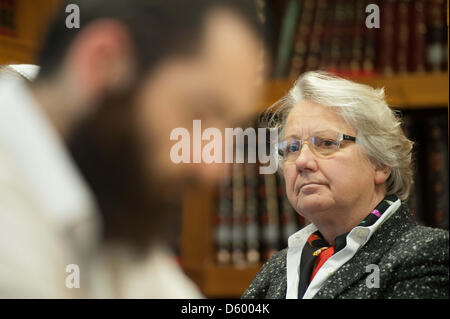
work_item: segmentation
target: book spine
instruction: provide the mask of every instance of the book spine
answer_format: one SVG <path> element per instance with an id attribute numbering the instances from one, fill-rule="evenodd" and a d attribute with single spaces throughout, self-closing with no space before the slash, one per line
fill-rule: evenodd
<path id="1" fill-rule="evenodd" d="M 281 78 L 286 76 L 290 58 L 292 54 L 294 38 L 296 29 L 297 29 L 298 19 L 300 12 L 300 0 L 290 0 L 287 7 L 282 23 L 276 63 L 274 75 L 275 78 Z"/>
<path id="2" fill-rule="evenodd" d="M 296 32 L 294 44 L 294 50 L 290 64 L 289 73 L 289 78 L 296 78 L 305 70 L 306 64 L 306 59 L 308 52 L 309 40 L 309 36 L 311 32 L 312 24 L 312 19 L 315 2 L 312 0 L 305 0 L 302 5 L 299 22 Z"/>
<path id="3" fill-rule="evenodd" d="M 222 179 L 219 184 L 219 205 L 216 217 L 215 237 L 216 245 L 216 260 L 219 265 L 229 265 L 231 262 L 231 233 L 232 229 L 231 225 L 232 199 L 231 192 L 232 190 L 230 169 L 227 164 L 225 167 L 225 172 Z"/>
<path id="4" fill-rule="evenodd" d="M 332 26 L 332 35 L 330 41 L 330 61 L 328 66 L 327 71 L 333 73 L 338 73 L 341 59 L 342 55 L 343 33 L 343 24 L 345 16 L 345 3 L 339 0 L 335 2 Z"/>
<path id="5" fill-rule="evenodd" d="M 354 32 L 355 17 L 354 10 L 355 2 L 344 1 L 342 11 L 342 18 L 341 22 L 342 28 L 342 35 L 340 39 L 340 55 L 338 67 L 338 74 L 342 76 L 347 77 L 351 75 L 350 65 L 352 57 L 352 49 L 354 38 Z"/>
<path id="6" fill-rule="evenodd" d="M 411 57 L 411 67 L 413 72 L 425 72 L 425 60 L 426 38 L 426 30 L 425 7 L 425 1 L 421 0 L 413 0 L 412 11 L 411 16 L 412 14 L 411 24 L 413 25 L 409 28 L 413 31 L 412 38 L 410 47 Z"/>
<path id="7" fill-rule="evenodd" d="M 388 76 L 393 75 L 394 71 L 394 34 L 395 12 L 395 1 L 391 0 L 384 0 L 381 2 L 380 13 L 380 36 L 378 52 L 379 52 L 379 67 L 381 73 Z"/>
<path id="8" fill-rule="evenodd" d="M 446 140 L 447 123 L 447 119 L 443 117 L 431 116 L 427 121 L 428 140 L 427 144 L 428 148 L 427 150 L 428 184 L 428 207 L 431 213 L 432 226 L 448 229 L 449 223 L 449 192 L 448 155 L 448 140 Z"/>
<path id="9" fill-rule="evenodd" d="M 285 182 L 284 178 L 283 178 L 282 174 L 278 174 L 278 189 L 279 201 L 281 204 L 281 212 L 280 216 L 281 234 L 282 246 L 283 248 L 288 246 L 288 238 L 293 234 L 299 229 L 299 225 L 297 223 L 296 217 L 296 213 L 289 202 L 286 195 Z"/>
<path id="10" fill-rule="evenodd" d="M 273 2 L 264 0 L 254 0 L 256 5 L 256 10 L 257 18 L 260 23 L 259 29 L 261 34 L 261 38 L 263 43 L 261 50 L 260 58 L 261 64 L 262 73 L 257 81 L 258 84 L 262 84 L 264 80 L 265 75 L 273 75 L 275 69 L 271 66 L 265 64 L 268 61 L 273 61 L 277 55 L 278 45 L 278 35 L 276 29 L 276 23 L 274 13 Z"/>
<path id="11" fill-rule="evenodd" d="M 309 47 L 309 51 L 307 55 L 306 62 L 305 71 L 313 70 L 317 70 L 319 67 L 320 58 L 321 50 L 322 38 L 324 31 L 324 27 L 326 15 L 327 5 L 327 0 L 316 0 L 316 6 L 314 12 L 314 16 L 311 33 Z"/>
<path id="12" fill-rule="evenodd" d="M 365 77 L 369 77 L 377 73 L 376 52 L 376 48 L 377 40 L 379 36 L 379 29 L 374 28 L 370 28 L 364 27 L 363 42 L 363 52 L 362 71 L 361 75 Z M 373 2 L 371 0 L 367 0 L 363 2 L 365 6 Z"/>
<path id="13" fill-rule="evenodd" d="M 411 140 L 415 142 L 413 149 L 413 157 L 414 177 L 414 181 L 410 192 L 410 196 L 407 202 L 411 213 L 420 224 L 425 225 L 427 221 L 426 220 L 426 216 L 424 216 L 423 205 L 423 195 L 422 178 L 420 172 L 422 171 L 418 155 L 420 151 L 419 145 L 422 143 L 415 143 L 420 137 L 417 130 L 417 124 L 416 117 L 412 115 L 406 115 L 403 120 L 403 130 L 405 135 Z"/>
<path id="14" fill-rule="evenodd" d="M 444 49 L 444 57 L 442 66 L 442 70 L 449 72 L 448 71 L 448 65 L 449 59 L 448 50 L 449 34 L 448 36 L 449 26 L 449 1 L 447 0 L 446 4 L 441 11 L 442 12 L 442 16 L 441 18 L 444 23 L 441 42 Z"/>
<path id="15" fill-rule="evenodd" d="M 408 72 L 409 38 L 410 38 L 409 29 L 409 13 L 410 5 L 411 1 L 407 0 L 401 0 L 396 3 L 396 23 L 395 42 L 396 46 L 395 57 L 395 68 L 397 73 L 402 74 Z"/>
<path id="16" fill-rule="evenodd" d="M 351 48 L 350 71 L 350 76 L 358 76 L 362 75 L 362 69 L 363 51 L 364 47 L 363 46 L 364 42 L 363 38 L 365 26 L 365 11 L 364 0 L 357 0 L 354 9 L 354 22 L 352 28 L 352 41 Z"/>
<path id="17" fill-rule="evenodd" d="M 426 57 L 426 61 L 428 70 L 435 72 L 441 71 L 443 65 L 446 58 L 445 53 L 446 55 L 445 30 L 445 20 L 443 20 L 443 13 L 445 6 L 444 0 L 430 0 L 427 4 L 427 36 Z"/>
<path id="18" fill-rule="evenodd" d="M 245 196 L 244 179 L 244 164 L 237 163 L 233 165 L 233 179 L 232 183 L 233 185 L 232 218 L 232 263 L 236 266 L 241 266 L 245 265 L 245 261 L 244 246 L 245 242 L 244 223 Z"/>
<path id="19" fill-rule="evenodd" d="M 268 259 L 279 250 L 279 240 L 280 236 L 279 231 L 279 216 L 277 196 L 276 179 L 275 175 L 271 174 L 265 174 L 263 176 L 265 200 L 265 204 L 263 208 L 263 212 L 261 216 L 262 220 L 262 228 L 263 256 L 264 261 Z"/>
<path id="20" fill-rule="evenodd" d="M 246 163 L 245 167 L 246 185 L 246 197 L 245 220 L 245 226 L 246 254 L 246 260 L 249 265 L 257 265 L 260 261 L 260 250 L 259 237 L 260 229 L 259 231 L 258 213 L 257 186 L 256 164 Z"/>
<path id="21" fill-rule="evenodd" d="M 334 19 L 336 7 L 336 0 L 328 0 L 326 6 L 326 12 L 324 20 L 324 25 L 321 44 L 321 49 L 319 65 L 319 69 L 324 70 L 329 70 L 333 68 L 331 64 L 331 47 L 332 41 L 336 27 L 334 24 Z"/>

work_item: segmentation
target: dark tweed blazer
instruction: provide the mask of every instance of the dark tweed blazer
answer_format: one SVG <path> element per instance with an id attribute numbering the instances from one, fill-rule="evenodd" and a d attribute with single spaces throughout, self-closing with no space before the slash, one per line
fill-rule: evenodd
<path id="1" fill-rule="evenodd" d="M 323 299 L 327 298 L 449 298 L 449 232 L 444 230 L 431 228 L 418 225 L 410 215 L 408 207 L 403 203 L 397 211 L 377 229 L 369 240 L 353 257 L 330 276 L 314 297 Z M 282 299 L 286 297 L 286 259 L 287 249 L 284 249 L 273 256 L 260 270 L 249 287 L 244 293 L 242 298 L 261 298 Z M 376 264 L 379 268 L 379 288 L 367 288 L 366 279 L 369 274 L 365 267 L 370 264 Z"/>

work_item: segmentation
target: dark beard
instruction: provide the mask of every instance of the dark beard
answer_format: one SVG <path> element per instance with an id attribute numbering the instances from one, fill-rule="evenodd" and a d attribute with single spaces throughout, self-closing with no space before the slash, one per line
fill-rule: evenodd
<path id="1" fill-rule="evenodd" d="M 167 182 L 148 177 L 149 171 L 144 169 L 138 134 L 134 124 L 133 115 L 134 109 L 132 100 L 133 92 L 106 98 L 96 112 L 80 123 L 68 140 L 68 146 L 75 162 L 91 189 L 98 204 L 103 222 L 103 238 L 105 243 L 111 243 L 115 242 L 125 244 L 140 252 L 148 250 L 151 245 L 162 242 L 173 247 L 177 245 L 181 221 L 181 202 L 177 193 L 170 197 L 167 191 Z M 145 163 L 153 167 L 151 163 Z"/>

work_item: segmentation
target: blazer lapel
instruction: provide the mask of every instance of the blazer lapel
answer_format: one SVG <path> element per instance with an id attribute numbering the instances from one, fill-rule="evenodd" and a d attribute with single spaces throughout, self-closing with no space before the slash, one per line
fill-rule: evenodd
<path id="1" fill-rule="evenodd" d="M 322 287 L 313 298 L 320 298 L 331 299 L 337 297 L 352 284 L 368 274 L 365 267 L 371 264 L 377 264 L 382 257 L 390 248 L 401 235 L 404 232 L 408 230 L 416 224 L 409 212 L 408 208 L 402 203 L 398 210 L 375 231 L 372 236 L 366 244 L 356 252 L 354 256 L 331 276 L 327 280 Z"/>

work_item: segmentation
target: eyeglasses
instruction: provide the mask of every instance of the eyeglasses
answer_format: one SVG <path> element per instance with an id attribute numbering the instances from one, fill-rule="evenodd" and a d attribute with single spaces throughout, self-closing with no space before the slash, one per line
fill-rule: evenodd
<path id="1" fill-rule="evenodd" d="M 288 139 L 279 143 L 278 148 L 279 155 L 287 162 L 295 162 L 300 154 L 300 152 L 304 143 L 308 143 L 311 151 L 316 155 L 320 157 L 327 157 L 332 155 L 339 150 L 343 141 L 356 142 L 356 137 L 332 131 L 321 131 L 323 132 L 318 132 L 311 136 L 305 139 Z"/>

